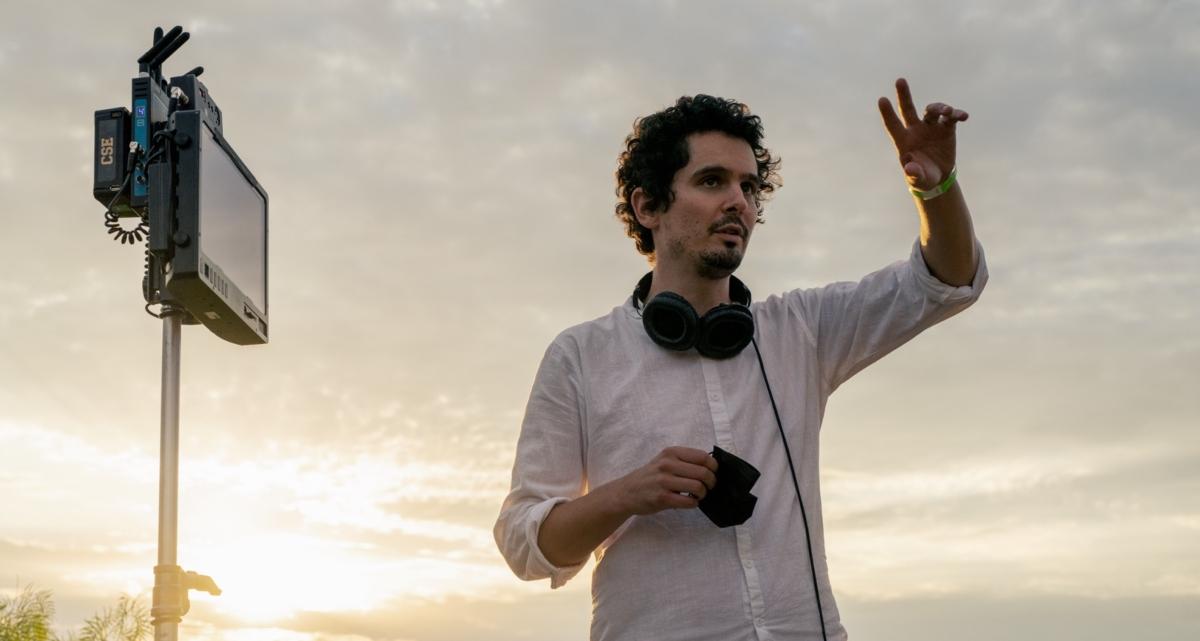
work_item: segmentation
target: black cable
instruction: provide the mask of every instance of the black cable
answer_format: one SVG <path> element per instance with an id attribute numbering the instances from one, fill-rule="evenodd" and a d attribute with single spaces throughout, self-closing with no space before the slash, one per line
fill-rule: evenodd
<path id="1" fill-rule="evenodd" d="M 167 152 L 166 145 L 160 144 L 159 139 L 171 136 L 171 131 L 164 129 L 153 134 L 151 149 L 143 159 L 140 145 L 134 150 L 132 160 L 121 185 L 107 205 L 105 212 L 105 226 L 116 241 L 125 244 L 133 244 L 148 239 L 149 233 L 148 221 L 144 215 L 139 214 L 140 220 L 138 226 L 133 229 L 124 229 L 119 222 L 120 216 L 111 208 L 124 192 L 134 174 L 135 170 L 141 170 L 145 176 L 149 165 Z"/>
<path id="2" fill-rule="evenodd" d="M 131 166 L 127 171 L 124 179 L 121 185 L 107 205 L 105 213 L 108 214 L 112 212 L 112 206 L 124 191 L 125 187 L 128 185 L 133 173 L 133 167 Z"/>
<path id="3" fill-rule="evenodd" d="M 810 561 L 810 567 L 813 587 L 820 621 L 823 641 L 828 641 L 819 588 L 815 570 L 815 559 L 813 552 L 810 529 L 798 482 L 796 473 L 788 443 L 765 369 L 765 365 L 756 341 L 752 337 L 751 341 L 755 350 L 774 414 L 777 422 L 787 458 L 792 479 L 801 511 L 807 548 Z"/>
<path id="4" fill-rule="evenodd" d="M 123 244 L 134 244 L 143 240 L 148 236 L 149 229 L 146 221 L 143 217 L 136 228 L 129 230 L 121 227 L 118 216 L 115 213 L 109 212 L 105 214 L 105 226 L 109 229 L 108 233 L 114 235 L 114 240 Z"/>
<path id="5" fill-rule="evenodd" d="M 128 186 L 136 168 L 140 167 L 139 163 L 140 147 L 136 147 L 133 153 L 132 160 L 121 185 L 107 205 L 104 215 L 105 226 L 108 230 L 108 234 L 113 235 L 114 240 L 123 244 L 130 244 L 142 240 L 142 236 L 148 236 L 149 230 L 144 218 L 134 230 L 127 230 L 121 227 L 118 214 L 112 210 L 112 207 Z"/>
<path id="6" fill-rule="evenodd" d="M 144 217 L 137 227 L 131 230 L 124 229 L 119 222 L 119 215 L 112 210 L 112 206 L 123 193 L 133 175 L 134 167 L 131 165 L 122 184 L 108 204 L 104 215 L 105 226 L 116 241 L 125 244 L 133 244 L 148 236 L 149 229 Z"/>

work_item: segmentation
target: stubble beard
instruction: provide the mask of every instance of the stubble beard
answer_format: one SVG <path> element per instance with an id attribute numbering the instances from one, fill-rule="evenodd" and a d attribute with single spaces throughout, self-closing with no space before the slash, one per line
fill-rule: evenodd
<path id="1" fill-rule="evenodd" d="M 715 280 L 724 278 L 733 274 L 740 265 L 743 258 L 743 253 L 739 247 L 728 247 L 721 250 L 713 250 L 702 252 L 699 256 L 697 268 L 697 273 L 702 277 Z"/>
<path id="2" fill-rule="evenodd" d="M 694 255 L 694 260 L 697 275 L 706 279 L 719 280 L 732 275 L 740 265 L 744 257 L 744 246 L 732 245 L 727 245 L 719 249 L 705 249 Z M 672 239 L 665 248 L 667 254 L 677 259 L 685 258 L 690 253 L 683 239 Z"/>
<path id="3" fill-rule="evenodd" d="M 739 266 L 744 256 L 745 243 L 749 236 L 749 231 L 736 215 L 727 215 L 709 227 L 708 234 L 714 234 L 723 228 L 733 224 L 741 229 L 743 240 L 741 244 L 725 244 L 722 248 L 713 250 L 709 249 L 701 251 L 698 257 L 697 272 L 701 277 L 715 280 L 725 278 L 733 274 Z"/>

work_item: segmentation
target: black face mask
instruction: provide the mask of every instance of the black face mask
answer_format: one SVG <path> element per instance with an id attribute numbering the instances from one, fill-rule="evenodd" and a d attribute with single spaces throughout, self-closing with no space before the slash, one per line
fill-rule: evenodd
<path id="1" fill-rule="evenodd" d="M 633 303 L 636 309 L 643 302 L 642 318 L 645 331 L 656 344 L 673 351 L 684 351 L 694 347 L 705 357 L 720 359 L 734 357 L 749 344 L 754 334 L 754 318 L 749 308 L 751 293 L 737 277 L 730 277 L 730 297 L 733 303 L 719 305 L 700 317 L 686 299 L 674 292 L 663 292 L 646 302 L 652 281 L 653 271 L 640 280 L 634 291 Z"/>
<path id="2" fill-rule="evenodd" d="M 715 524 L 721 528 L 744 524 L 752 514 L 758 498 L 749 492 L 760 476 L 760 472 L 747 462 L 732 454 L 714 446 L 712 453 L 718 464 L 716 484 L 699 503 L 700 510 Z"/>

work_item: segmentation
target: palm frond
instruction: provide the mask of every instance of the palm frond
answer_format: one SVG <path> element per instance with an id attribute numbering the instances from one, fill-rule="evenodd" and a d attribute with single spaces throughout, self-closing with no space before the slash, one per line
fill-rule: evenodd
<path id="1" fill-rule="evenodd" d="M 152 628 L 148 609 L 139 599 L 123 595 L 115 606 L 107 608 L 89 618 L 85 623 L 76 641 L 143 641 L 152 635 Z"/>
<path id="2" fill-rule="evenodd" d="M 54 607 L 50 590 L 35 590 L 31 584 L 21 589 L 14 597 L 0 597 L 0 641 L 52 641 L 51 623 L 54 615 Z"/>

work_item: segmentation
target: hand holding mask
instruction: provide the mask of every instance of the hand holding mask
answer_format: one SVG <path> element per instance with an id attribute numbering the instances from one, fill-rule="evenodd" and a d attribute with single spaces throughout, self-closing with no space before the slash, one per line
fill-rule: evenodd
<path id="1" fill-rule="evenodd" d="M 743 524 L 752 514 L 758 498 L 749 492 L 760 476 L 760 472 L 747 462 L 728 452 L 714 446 L 712 453 L 718 464 L 716 484 L 699 503 L 700 510 L 715 524 L 721 528 Z"/>

